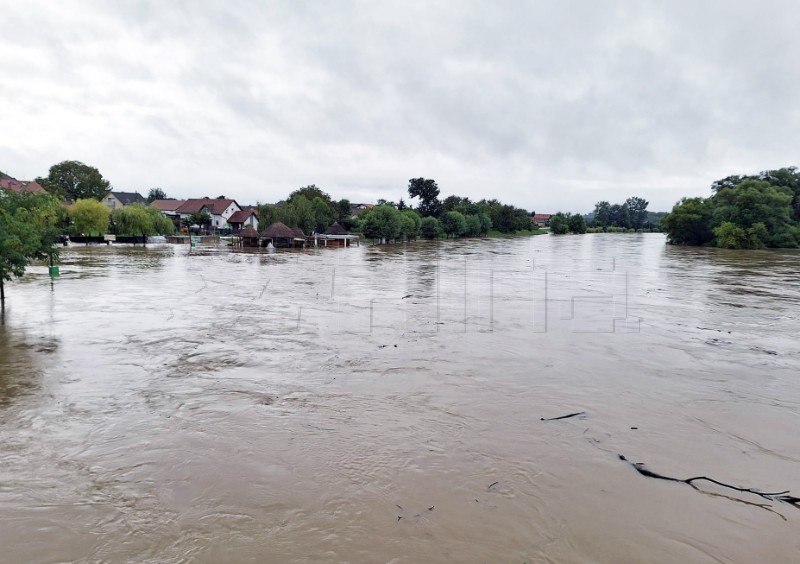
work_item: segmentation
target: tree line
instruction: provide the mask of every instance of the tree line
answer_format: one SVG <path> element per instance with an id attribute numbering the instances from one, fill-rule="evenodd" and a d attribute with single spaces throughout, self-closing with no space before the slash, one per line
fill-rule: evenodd
<path id="1" fill-rule="evenodd" d="M 361 233 L 365 238 L 380 241 L 413 240 L 421 237 L 431 239 L 441 237 L 486 236 L 492 229 L 502 233 L 513 233 L 532 229 L 531 214 L 526 210 L 502 203 L 495 199 L 472 202 L 469 198 L 452 195 L 440 200 L 440 190 L 435 180 L 422 178 L 409 179 L 408 192 L 409 198 L 419 200 L 416 209 L 401 197 L 397 203 L 385 200 L 378 200 L 378 205 L 354 218 L 350 201 L 346 199 L 336 201 L 315 185 L 300 188 L 291 193 L 287 199 L 274 204 L 257 205 L 260 226 L 280 221 L 290 227 L 299 227 L 306 233 L 323 232 L 335 221 L 347 230 Z"/>
<path id="2" fill-rule="evenodd" d="M 142 204 L 131 204 L 112 211 L 100 201 L 112 187 L 98 169 L 78 161 L 64 161 L 49 168 L 48 176 L 35 178 L 48 194 L 20 194 L 9 191 L 0 191 L 0 297 L 4 298 L 4 282 L 23 274 L 26 266 L 31 260 L 57 260 L 59 253 L 58 241 L 66 233 L 75 236 L 96 236 L 108 233 L 146 237 L 150 235 L 172 233 L 176 226 L 155 207 Z M 438 184 L 432 179 L 414 178 L 409 180 L 408 197 L 419 202 L 416 208 L 401 198 L 397 204 L 381 200 L 378 205 L 355 218 L 348 199 L 335 201 L 315 184 L 294 190 L 286 200 L 273 205 L 263 204 L 256 206 L 260 224 L 265 226 L 279 220 L 291 227 L 300 227 L 305 233 L 324 232 L 334 222 L 339 222 L 344 229 L 361 233 L 365 238 L 382 241 L 411 240 L 421 237 L 431 239 L 441 237 L 484 236 L 492 230 L 502 233 L 532 232 L 531 214 L 527 210 L 502 203 L 496 199 L 485 199 L 475 202 L 466 197 L 452 195 L 440 200 Z M 211 218 L 204 212 L 199 212 L 184 220 L 188 225 L 209 223 Z M 162 188 L 151 188 L 147 198 L 148 204 L 157 199 L 169 199 Z"/>
<path id="3" fill-rule="evenodd" d="M 658 220 L 660 214 L 655 214 L 647 211 L 649 201 L 637 196 L 627 198 L 622 204 L 612 204 L 605 200 L 597 202 L 592 213 L 585 215 L 559 212 L 550 217 L 549 227 L 552 233 L 557 234 L 571 233 L 602 232 L 630 232 L 659 230 Z"/>
<path id="4" fill-rule="evenodd" d="M 795 166 L 772 170 L 766 170 L 754 175 L 730 176 L 712 183 L 711 188 L 713 194 L 707 198 L 698 197 L 681 199 L 661 221 L 669 243 L 678 245 L 713 246 L 732 249 L 793 248 L 800 246 L 800 173 Z"/>

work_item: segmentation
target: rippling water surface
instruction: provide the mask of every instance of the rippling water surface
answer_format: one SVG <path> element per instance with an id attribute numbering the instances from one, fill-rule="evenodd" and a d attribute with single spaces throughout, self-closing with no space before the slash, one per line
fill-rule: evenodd
<path id="1" fill-rule="evenodd" d="M 702 474 L 747 488 L 800 491 L 800 253 L 772 251 L 738 252 L 667 247 L 661 235 L 589 235 L 443 242 L 266 254 L 215 247 L 72 247 L 64 249 L 60 278 L 51 283 L 44 268 L 33 267 L 22 281 L 8 285 L 0 339 L 0 562 L 779 562 L 800 561 L 800 509 L 735 491 L 648 479 L 617 457 L 619 453 L 662 474 L 683 478 Z M 540 420 L 576 412 L 586 414 L 557 421 Z"/>

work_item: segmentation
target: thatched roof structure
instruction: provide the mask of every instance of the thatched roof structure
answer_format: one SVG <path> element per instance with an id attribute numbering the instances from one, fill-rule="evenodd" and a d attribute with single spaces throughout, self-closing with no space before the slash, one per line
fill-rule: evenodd
<path id="1" fill-rule="evenodd" d="M 248 225 L 240 232 L 240 236 L 244 238 L 258 238 L 259 234 L 252 225 Z"/>
<path id="2" fill-rule="evenodd" d="M 280 239 L 278 238 L 291 239 L 295 236 L 291 228 L 290 228 L 281 222 L 275 222 L 261 232 L 260 236 L 263 238 Z"/>
<path id="3" fill-rule="evenodd" d="M 294 237 L 299 238 L 304 238 L 306 237 L 303 231 L 300 227 L 291 228 Z"/>
<path id="4" fill-rule="evenodd" d="M 346 235 L 347 231 L 337 222 L 335 222 L 326 230 L 325 234 L 330 235 Z"/>

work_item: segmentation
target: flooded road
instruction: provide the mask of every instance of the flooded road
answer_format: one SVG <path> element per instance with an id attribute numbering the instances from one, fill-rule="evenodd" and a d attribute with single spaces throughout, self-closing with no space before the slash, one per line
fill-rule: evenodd
<path id="1" fill-rule="evenodd" d="M 43 267 L 32 267 L 22 281 L 8 285 L 0 339 L 0 562 L 800 562 L 800 508 L 707 484 L 690 485 L 647 478 L 619 459 L 618 453 L 660 474 L 680 478 L 705 475 L 732 485 L 800 494 L 800 252 L 668 248 L 662 235 L 595 235 L 459 241 L 267 254 L 216 247 L 69 247 L 63 253 L 60 278 L 51 283 Z M 540 420 L 576 412 L 584 415 L 553 421 Z"/>

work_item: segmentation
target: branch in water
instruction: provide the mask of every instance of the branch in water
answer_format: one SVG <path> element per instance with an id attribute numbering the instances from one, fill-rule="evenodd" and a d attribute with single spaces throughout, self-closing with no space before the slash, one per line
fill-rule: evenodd
<path id="1" fill-rule="evenodd" d="M 583 412 L 579 412 L 571 413 L 566 415 L 550 418 L 540 418 L 541 421 L 551 421 L 565 419 L 581 415 L 585 415 L 586 412 L 582 411 Z"/>
<path id="2" fill-rule="evenodd" d="M 764 492 L 751 488 L 744 488 L 729 484 L 704 476 L 698 476 L 686 479 L 681 479 L 665 476 L 652 471 L 646 468 L 643 463 L 634 463 L 630 461 L 622 454 L 618 454 L 620 460 L 627 462 L 640 474 L 647 477 L 669 481 L 684 483 L 696 488 L 694 482 L 699 481 L 707 481 L 725 488 L 731 489 L 740 492 L 753 494 L 768 500 L 787 503 L 800 509 L 800 497 L 790 495 L 790 490 L 778 492 Z"/>

